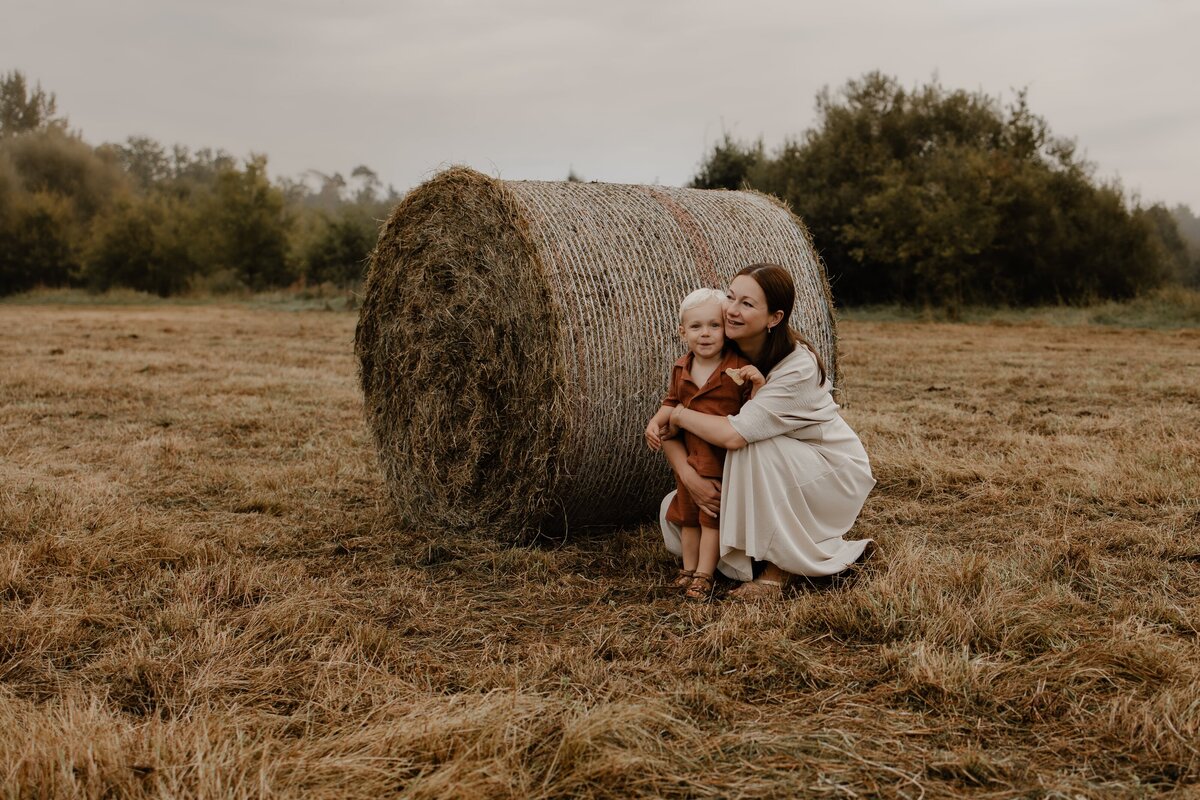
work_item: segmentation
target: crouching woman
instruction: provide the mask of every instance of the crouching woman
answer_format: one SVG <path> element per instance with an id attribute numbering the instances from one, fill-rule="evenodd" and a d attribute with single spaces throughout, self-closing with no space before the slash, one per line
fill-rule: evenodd
<path id="1" fill-rule="evenodd" d="M 725 334 L 760 371 L 751 378 L 762 386 L 736 415 L 717 416 L 676 406 L 665 432 L 664 453 L 701 508 L 719 518 L 721 560 L 718 567 L 725 575 L 746 582 L 730 594 L 741 599 L 778 597 L 789 575 L 824 576 L 840 572 L 864 556 L 871 540 L 845 540 L 875 482 L 865 451 L 858 437 L 842 418 L 831 395 L 832 385 L 822 360 L 805 339 L 788 326 L 796 291 L 789 272 L 774 264 L 757 264 L 742 270 L 730 283 L 725 311 Z M 687 464 L 685 449 L 669 438 L 681 428 L 728 452 L 721 483 L 702 478 Z M 680 529 L 663 515 L 659 517 L 668 550 L 680 553 Z M 752 561 L 764 562 L 759 576 L 754 580 Z M 673 494 L 663 500 L 662 509 L 668 508 Z"/>

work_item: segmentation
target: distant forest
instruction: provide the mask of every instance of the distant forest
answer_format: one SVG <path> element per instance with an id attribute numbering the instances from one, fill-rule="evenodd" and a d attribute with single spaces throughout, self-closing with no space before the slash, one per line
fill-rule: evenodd
<path id="1" fill-rule="evenodd" d="M 1200 221 L 1187 206 L 1146 205 L 1127 196 L 1119 185 L 1097 179 L 1095 167 L 1078 156 L 1074 141 L 1052 135 L 1048 123 L 1029 109 L 1023 92 L 1008 104 L 983 93 L 947 89 L 935 83 L 908 89 L 889 76 L 873 72 L 817 96 L 817 125 L 774 148 L 725 136 L 704 156 L 690 185 L 701 188 L 756 189 L 782 198 L 804 220 L 825 263 L 839 304 L 895 303 L 956 308 L 963 305 L 1030 305 L 1130 298 L 1168 284 L 1200 287 Z M 142 136 L 92 147 L 58 112 L 55 97 L 15 70 L 0 78 L 0 295 L 43 286 L 126 287 L 162 295 L 248 291 L 312 284 L 353 285 L 360 280 L 379 227 L 400 196 L 365 165 L 345 176 L 314 171 L 295 178 L 269 179 L 265 154 L 239 159 L 223 151 L 164 145 Z"/>

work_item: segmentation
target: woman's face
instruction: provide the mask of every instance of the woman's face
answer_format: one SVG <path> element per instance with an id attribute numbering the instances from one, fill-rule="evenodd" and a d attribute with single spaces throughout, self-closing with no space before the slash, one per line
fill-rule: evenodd
<path id="1" fill-rule="evenodd" d="M 730 283 L 727 295 L 728 299 L 725 308 L 725 337 L 733 341 L 752 339 L 764 335 L 772 316 L 768 311 L 766 297 L 760 285 L 749 275 L 739 275 Z"/>

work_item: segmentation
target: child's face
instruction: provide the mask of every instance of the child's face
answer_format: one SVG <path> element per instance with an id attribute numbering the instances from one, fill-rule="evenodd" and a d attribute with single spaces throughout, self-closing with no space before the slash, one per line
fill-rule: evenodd
<path id="1" fill-rule="evenodd" d="M 713 301 L 690 308 L 683 312 L 680 334 L 693 354 L 705 358 L 715 356 L 721 352 L 725 344 L 723 305 L 719 302 Z"/>

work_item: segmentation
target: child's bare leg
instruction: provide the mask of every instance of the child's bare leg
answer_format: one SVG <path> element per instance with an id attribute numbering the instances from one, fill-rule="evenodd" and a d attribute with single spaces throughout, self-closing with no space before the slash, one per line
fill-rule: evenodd
<path id="1" fill-rule="evenodd" d="M 701 528 L 693 526 L 683 526 L 681 536 L 683 565 L 683 569 L 689 571 L 695 571 L 697 567 L 702 535 Z"/>
<path id="2" fill-rule="evenodd" d="M 683 566 L 671 585 L 677 588 L 686 588 L 690 583 L 696 568 L 701 535 L 700 527 L 692 526 L 681 526 L 681 539 Z"/>
<path id="3" fill-rule="evenodd" d="M 695 569 L 697 573 L 711 576 L 714 575 L 719 558 L 719 529 L 704 526 L 699 529 L 698 556 Z"/>

